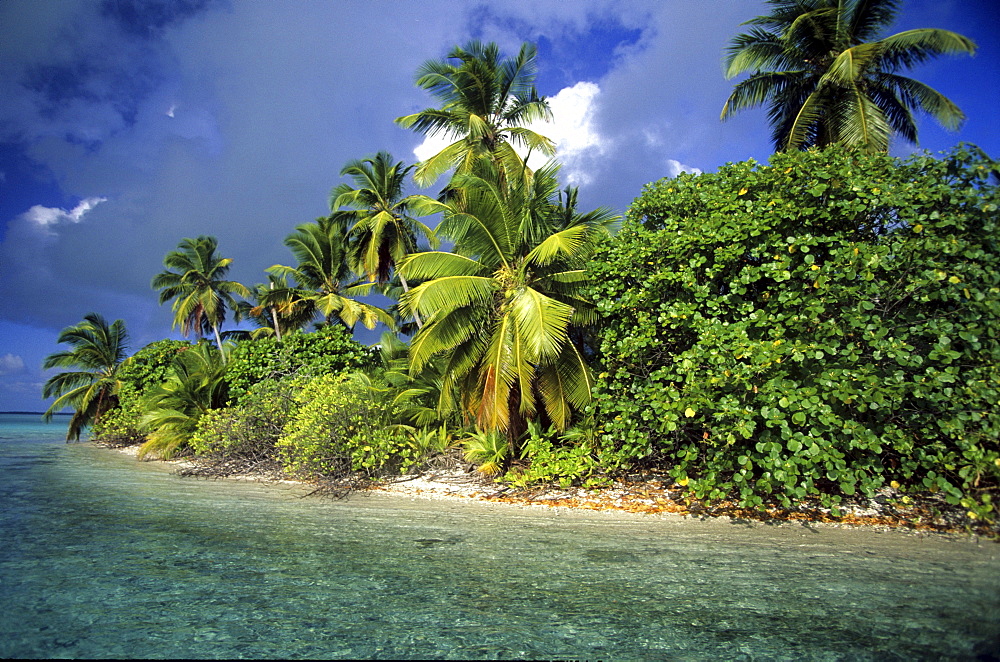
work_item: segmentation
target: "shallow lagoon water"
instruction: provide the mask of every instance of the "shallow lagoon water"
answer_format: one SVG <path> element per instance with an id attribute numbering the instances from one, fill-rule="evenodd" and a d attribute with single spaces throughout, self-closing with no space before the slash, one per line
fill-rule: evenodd
<path id="1" fill-rule="evenodd" d="M 61 443 L 61 427 L 29 425 L 13 433 L 8 415 L 0 421 L 0 657 L 307 658 L 464 658 L 708 659 L 972 659 L 1000 655 L 1000 544 L 896 532 L 738 524 L 407 498 L 383 494 L 357 495 L 343 502 L 304 497 L 303 488 L 178 478 L 169 467 L 90 446 Z"/>

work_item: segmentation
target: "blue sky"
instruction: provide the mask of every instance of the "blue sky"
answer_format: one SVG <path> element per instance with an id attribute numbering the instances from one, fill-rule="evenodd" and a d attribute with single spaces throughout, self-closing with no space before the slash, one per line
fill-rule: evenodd
<path id="1" fill-rule="evenodd" d="M 733 84 L 721 74 L 722 51 L 743 22 L 767 9 L 759 0 L 396 1 L 132 0 L 7 0 L 0 4 L 0 410 L 41 410 L 42 359 L 55 350 L 58 331 L 92 311 L 127 322 L 134 349 L 173 333 L 169 306 L 159 307 L 149 282 L 182 237 L 216 235 L 223 255 L 234 259 L 232 277 L 249 284 L 262 281 L 266 266 L 293 261 L 281 241 L 294 227 L 326 213 L 329 192 L 345 162 L 388 149 L 398 160 L 415 161 L 423 138 L 393 125 L 393 118 L 430 106 L 432 100 L 412 83 L 418 65 L 474 38 L 496 42 L 510 54 L 525 40 L 539 44 L 539 92 L 552 100 L 557 123 L 539 129 L 558 140 L 565 180 L 580 185 L 583 207 L 609 206 L 623 211 L 647 182 L 685 170 L 712 171 L 729 161 L 766 160 L 772 151 L 764 111 L 747 112 L 723 124 L 717 118 Z M 976 57 L 940 58 L 908 73 L 955 100 L 969 118 L 961 130 L 951 134 L 924 117 L 919 123 L 920 148 L 937 152 L 967 140 L 1000 157 L 1000 5 L 993 0 L 909 0 L 892 30 L 931 27 L 954 30 L 977 41 Z M 901 143 L 892 152 L 903 156 L 915 148 Z"/>

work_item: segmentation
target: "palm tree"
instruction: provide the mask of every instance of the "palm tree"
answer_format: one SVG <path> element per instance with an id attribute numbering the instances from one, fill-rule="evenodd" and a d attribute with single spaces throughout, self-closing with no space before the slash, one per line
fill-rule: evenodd
<path id="1" fill-rule="evenodd" d="M 419 428 L 427 428 L 437 424 L 447 427 L 454 423 L 458 410 L 453 398 L 447 396 L 443 387 L 444 379 L 439 364 L 433 362 L 425 363 L 417 374 L 411 373 L 408 346 L 394 334 L 386 332 L 382 335 L 379 347 L 381 362 L 374 370 L 381 380 L 385 382 L 387 396 L 397 408 L 401 419 Z"/>
<path id="2" fill-rule="evenodd" d="M 598 239 L 616 217 L 604 209 L 586 215 L 572 214 L 568 222 L 563 208 L 555 201 L 557 166 L 549 165 L 534 173 L 524 170 L 515 178 L 503 180 L 494 162 L 483 158 L 473 165 L 473 174 L 456 175 L 452 185 L 462 188 L 464 205 L 442 205 L 445 217 L 437 233 L 454 241 L 454 253 L 428 252 L 410 255 L 399 268 L 406 276 L 426 280 L 401 297 L 404 305 L 425 316 L 426 322 L 410 343 L 411 372 L 417 374 L 433 357 L 441 356 L 444 380 L 442 397 L 447 398 L 455 389 L 481 429 L 504 431 L 513 444 L 526 427 L 526 420 L 537 413 L 539 399 L 546 416 L 559 430 L 567 428 L 573 413 L 589 402 L 592 379 L 580 346 L 570 339 L 572 329 L 595 321 L 594 307 L 582 294 L 587 281 L 584 267 Z"/>
<path id="3" fill-rule="evenodd" d="M 43 398 L 58 396 L 42 417 L 48 422 L 54 413 L 68 406 L 75 410 L 68 427 L 67 440 L 78 440 L 84 427 L 97 423 L 102 415 L 117 405 L 117 396 L 121 383 L 118 377 L 118 370 L 127 357 L 127 334 L 123 320 L 118 319 L 109 326 L 101 315 L 89 312 L 81 323 L 63 329 L 57 342 L 69 344 L 73 349 L 53 353 L 43 361 L 43 368 L 80 368 L 75 371 L 59 373 L 47 380 L 43 387 Z"/>
<path id="4" fill-rule="evenodd" d="M 741 110 L 767 104 L 774 146 L 779 151 L 838 143 L 868 151 L 887 151 L 890 136 L 895 133 L 911 143 L 918 142 L 913 110 L 926 111 L 949 130 L 958 128 L 965 116 L 955 104 L 928 85 L 896 73 L 942 54 L 974 53 L 976 44 L 964 36 L 941 29 L 913 29 L 879 39 L 879 34 L 896 19 L 900 0 L 768 0 L 774 11 L 744 23 L 754 27 L 732 39 L 725 60 L 725 74 L 728 79 L 750 71 L 750 77 L 736 85 L 721 113 L 723 121 Z"/>
<path id="5" fill-rule="evenodd" d="M 513 171 L 522 163 L 510 143 L 551 156 L 556 152 L 553 141 L 523 126 L 535 121 L 551 119 L 551 111 L 546 100 L 538 96 L 534 84 L 537 52 L 535 46 L 524 43 L 516 57 L 501 59 L 497 45 L 472 41 L 464 47 L 455 47 L 444 60 L 428 60 L 418 69 L 416 84 L 430 93 L 441 102 L 441 108 L 431 108 L 395 119 L 396 123 L 425 135 L 443 135 L 455 140 L 447 148 L 418 165 L 413 178 L 420 186 L 429 186 L 448 169 L 455 168 L 458 173 L 470 173 L 474 160 L 487 155 Z"/>
<path id="6" fill-rule="evenodd" d="M 287 333 L 304 328 L 316 315 L 315 305 L 309 298 L 311 293 L 291 285 L 285 275 L 268 273 L 268 283 L 258 283 L 251 291 L 250 301 L 241 301 L 236 305 L 240 317 L 252 320 L 258 328 L 250 332 L 241 332 L 246 337 L 256 338 L 274 335 L 280 342 Z"/>
<path id="7" fill-rule="evenodd" d="M 354 238 L 353 251 L 358 273 L 365 273 L 371 282 L 387 283 L 396 264 L 417 248 L 417 234 L 422 234 L 435 249 L 438 243 L 433 230 L 413 217 L 427 214 L 429 198 L 422 195 L 402 196 L 405 177 L 414 166 L 403 167 L 403 161 L 394 163 L 391 154 L 379 151 L 374 157 L 349 162 L 340 173 L 352 177 L 356 188 L 344 183 L 336 187 L 331 194 L 331 209 L 351 219 L 352 225 L 348 232 Z M 410 290 L 407 281 L 400 277 L 404 292 Z M 418 328 L 422 322 L 416 318 Z"/>
<path id="8" fill-rule="evenodd" d="M 161 305 L 173 298 L 174 326 L 180 326 L 185 337 L 193 331 L 197 336 L 205 336 L 209 331 L 214 335 L 218 348 L 223 349 L 220 328 L 225 319 L 227 308 L 234 309 L 238 306 L 233 294 L 245 297 L 251 296 L 248 288 L 237 281 L 224 280 L 233 259 L 216 256 L 217 242 L 216 237 L 200 236 L 194 239 L 186 238 L 179 243 L 179 250 L 168 252 L 163 263 L 169 269 L 156 275 L 151 282 L 152 288 L 160 290 L 159 301 Z"/>
<path id="9" fill-rule="evenodd" d="M 352 297 L 369 294 L 372 284 L 360 283 L 354 278 L 347 261 L 349 250 L 346 233 L 347 216 L 334 214 L 329 217 L 318 218 L 316 222 L 299 225 L 284 241 L 298 261 L 298 267 L 275 265 L 266 270 L 275 276 L 293 279 L 299 286 L 291 289 L 288 307 L 299 307 L 300 311 L 311 310 L 310 317 L 321 314 L 328 325 L 335 317 L 351 331 L 358 321 L 371 330 L 379 321 L 392 328 L 393 318 L 381 308 L 356 300 Z"/>
<path id="10" fill-rule="evenodd" d="M 173 361 L 166 380 L 151 390 L 142 403 L 143 415 L 140 423 L 147 432 L 147 440 L 139 448 L 140 460 L 151 453 L 165 459 L 170 458 L 185 447 L 196 429 L 198 421 L 207 411 L 224 407 L 228 398 L 227 382 L 224 377 L 226 368 L 224 352 L 206 343 L 200 343 L 179 353 Z"/>

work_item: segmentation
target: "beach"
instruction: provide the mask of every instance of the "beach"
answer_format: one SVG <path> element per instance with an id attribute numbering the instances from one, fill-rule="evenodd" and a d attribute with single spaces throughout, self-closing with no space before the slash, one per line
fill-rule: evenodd
<path id="1" fill-rule="evenodd" d="M 863 528 L 882 531 L 894 530 L 920 535 L 939 535 L 988 541 L 1000 541 L 1000 532 L 995 525 L 970 526 L 961 509 L 949 506 L 944 500 L 925 495 L 907 497 L 888 487 L 869 499 L 861 496 L 843 506 L 839 517 L 815 503 L 803 503 L 792 509 L 774 507 L 762 510 L 750 510 L 725 502 L 714 505 L 687 501 L 680 487 L 661 478 L 638 477 L 591 489 L 578 487 L 562 488 L 550 485 L 519 489 L 489 479 L 474 471 L 456 470 L 431 471 L 385 478 L 353 491 L 352 495 L 381 495 L 416 501 L 428 500 L 488 504 L 500 507 L 560 513 L 603 513 L 628 517 L 637 516 L 680 521 L 727 524 L 807 526 L 829 528 Z M 245 474 L 225 477 L 225 480 L 279 483 L 300 486 L 309 494 L 310 483 L 271 476 Z M 166 461 L 148 460 L 179 471 L 199 467 L 197 459 L 191 457 Z M 136 458 L 138 445 L 112 449 Z"/>

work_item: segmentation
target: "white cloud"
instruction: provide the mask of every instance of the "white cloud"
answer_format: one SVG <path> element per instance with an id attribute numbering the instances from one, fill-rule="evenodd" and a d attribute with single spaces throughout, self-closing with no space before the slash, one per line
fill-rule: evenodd
<path id="1" fill-rule="evenodd" d="M 0 375 L 15 374 L 24 370 L 25 366 L 23 359 L 18 355 L 8 353 L 0 356 Z"/>
<path id="2" fill-rule="evenodd" d="M 601 89 L 597 83 L 582 81 L 563 89 L 549 100 L 553 115 L 553 121 L 532 124 L 529 128 L 553 140 L 557 147 L 557 157 L 563 165 L 562 176 L 570 185 L 589 184 L 592 180 L 592 172 L 588 166 L 595 159 L 605 153 L 608 140 L 598 133 L 594 120 Z M 542 160 L 539 154 L 530 161 L 536 168 Z"/>
<path id="3" fill-rule="evenodd" d="M 441 134 L 426 136 L 424 140 L 418 146 L 414 148 L 413 153 L 418 162 L 423 161 L 438 153 L 454 141 L 454 137 L 448 136 Z"/>
<path id="4" fill-rule="evenodd" d="M 87 213 L 99 204 L 108 200 L 102 197 L 91 197 L 83 200 L 71 210 L 35 205 L 22 215 L 22 218 L 47 234 L 54 234 L 54 226 L 66 223 L 79 223 Z"/>
<path id="5" fill-rule="evenodd" d="M 698 168 L 686 165 L 674 159 L 666 159 L 667 176 L 672 178 L 675 177 L 682 172 L 688 172 L 697 175 L 702 174 L 702 170 Z"/>

